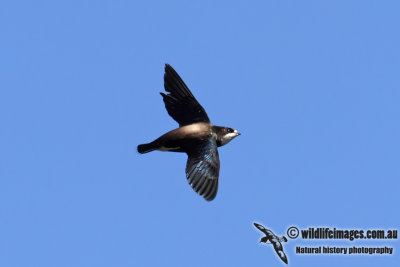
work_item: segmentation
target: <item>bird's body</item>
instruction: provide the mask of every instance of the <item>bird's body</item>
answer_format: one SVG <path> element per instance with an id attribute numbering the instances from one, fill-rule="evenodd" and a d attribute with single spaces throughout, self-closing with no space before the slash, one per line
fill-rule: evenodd
<path id="1" fill-rule="evenodd" d="M 208 123 L 195 123 L 189 125 L 183 126 L 170 131 L 161 136 L 152 142 L 151 142 L 153 150 L 165 151 L 178 152 L 185 152 L 185 143 L 200 139 L 206 139 L 213 136 L 211 129 L 212 126 Z"/>
<path id="2" fill-rule="evenodd" d="M 166 64 L 164 79 L 165 90 L 171 94 L 161 93 L 167 110 L 170 116 L 178 122 L 180 127 L 166 133 L 150 143 L 146 144 L 142 144 L 138 146 L 138 152 L 143 154 L 154 150 L 176 152 L 184 152 L 188 154 L 188 159 L 186 169 L 186 175 L 189 183 L 195 191 L 209 201 L 215 198 L 218 186 L 219 170 L 220 165 L 217 147 L 223 146 L 241 133 L 229 127 L 214 126 L 210 121 L 203 107 L 199 104 L 183 81 L 176 72 L 170 65 Z"/>
<path id="3" fill-rule="evenodd" d="M 209 123 L 196 123 L 184 126 L 183 126 L 170 131 L 156 139 L 156 140 L 148 144 L 143 145 L 139 145 L 139 150 L 143 146 L 152 145 L 147 147 L 152 149 L 145 152 L 149 152 L 153 150 L 165 151 L 176 152 L 186 152 L 186 143 L 190 143 L 194 141 L 203 140 L 210 138 L 215 139 L 216 143 L 218 147 L 223 146 L 231 140 L 225 140 L 221 134 L 220 135 L 217 133 L 223 132 L 225 127 L 215 126 Z M 233 129 L 232 136 L 236 135 Z"/>

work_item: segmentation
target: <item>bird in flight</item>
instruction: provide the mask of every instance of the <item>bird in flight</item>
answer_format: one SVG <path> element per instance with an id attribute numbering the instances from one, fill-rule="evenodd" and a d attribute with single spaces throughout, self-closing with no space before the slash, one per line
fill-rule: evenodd
<path id="1" fill-rule="evenodd" d="M 266 243 L 269 241 L 270 243 L 268 244 L 272 244 L 276 252 L 282 261 L 288 264 L 288 261 L 286 256 L 283 250 L 283 246 L 282 246 L 281 242 L 287 242 L 287 238 L 285 236 L 281 237 L 281 238 L 274 234 L 271 230 L 267 229 L 263 226 L 261 224 L 255 223 L 254 222 L 255 227 L 261 231 L 265 234 L 265 236 L 261 238 L 260 242 Z"/>
<path id="2" fill-rule="evenodd" d="M 170 94 L 161 93 L 168 114 L 179 124 L 179 128 L 173 130 L 166 133 L 150 143 L 138 145 L 137 149 L 139 153 L 144 154 L 155 150 L 177 152 L 185 152 L 188 156 L 186 167 L 186 175 L 188 182 L 195 192 L 196 192 L 208 201 L 213 200 L 217 194 L 220 163 L 217 147 L 225 145 L 240 134 L 237 130 L 227 127 L 216 126 L 212 124 L 206 112 L 196 99 L 175 70 L 168 64 L 165 65 L 164 83 L 165 91 Z"/>

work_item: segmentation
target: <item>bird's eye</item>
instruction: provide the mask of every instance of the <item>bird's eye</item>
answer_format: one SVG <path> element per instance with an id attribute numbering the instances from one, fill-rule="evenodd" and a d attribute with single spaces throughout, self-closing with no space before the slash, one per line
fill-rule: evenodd
<path id="1" fill-rule="evenodd" d="M 234 132 L 233 131 L 233 129 L 229 128 L 227 128 L 227 132 L 230 133 Z"/>

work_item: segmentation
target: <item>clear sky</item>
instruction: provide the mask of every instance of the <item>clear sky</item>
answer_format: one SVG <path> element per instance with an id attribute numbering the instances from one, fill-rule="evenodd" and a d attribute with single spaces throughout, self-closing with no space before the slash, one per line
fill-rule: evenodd
<path id="1" fill-rule="evenodd" d="M 271 246 L 257 244 L 262 235 L 253 225 L 254 220 L 282 236 L 291 225 L 303 228 L 322 226 L 349 229 L 399 229 L 400 127 L 400 34 L 399 1 L 287 1 L 48 1 L 7 1 L 0 6 L 0 266 L 75 266 L 283 266 Z M 141 155 L 136 152 L 137 144 L 151 141 L 177 125 L 167 114 L 159 92 L 163 91 L 163 75 L 165 62 L 174 67 L 206 110 L 213 123 L 238 129 L 242 135 L 219 150 L 221 164 L 219 193 L 214 201 L 208 203 L 192 191 L 185 178 L 186 154 L 157 152 Z M 290 239 L 283 245 L 291 266 L 393 266 L 399 262 L 399 241 L 380 240 L 346 241 Z M 321 255 L 315 256 L 297 255 L 294 248 L 301 246 L 394 246 L 395 255 Z"/>

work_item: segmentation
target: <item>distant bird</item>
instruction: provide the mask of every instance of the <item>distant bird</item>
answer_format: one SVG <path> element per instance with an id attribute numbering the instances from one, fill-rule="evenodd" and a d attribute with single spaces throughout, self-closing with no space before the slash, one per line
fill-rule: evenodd
<path id="1" fill-rule="evenodd" d="M 272 231 L 257 223 L 254 223 L 255 227 L 264 233 L 266 236 L 261 238 L 260 242 L 267 243 L 269 240 L 271 245 L 273 245 L 276 252 L 282 261 L 288 264 L 288 261 L 286 256 L 283 250 L 283 246 L 282 246 L 281 242 L 287 242 L 287 238 L 284 236 L 280 238 L 272 232 Z"/>
<path id="2" fill-rule="evenodd" d="M 189 183 L 194 190 L 208 201 L 213 200 L 217 194 L 220 163 L 217 147 L 225 145 L 240 134 L 237 130 L 227 127 L 214 126 L 211 122 L 203 107 L 200 105 L 186 85 L 174 69 L 169 64 L 165 65 L 164 85 L 165 89 L 169 94 L 160 93 L 162 96 L 168 113 L 175 121 L 179 123 L 179 128 L 170 131 L 150 143 L 138 145 L 137 149 L 139 153 L 143 154 L 154 150 L 178 152 L 185 152 L 188 156 L 186 167 L 186 176 Z"/>

